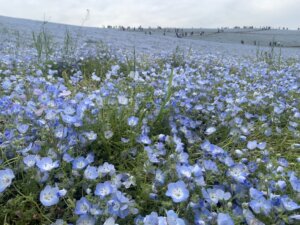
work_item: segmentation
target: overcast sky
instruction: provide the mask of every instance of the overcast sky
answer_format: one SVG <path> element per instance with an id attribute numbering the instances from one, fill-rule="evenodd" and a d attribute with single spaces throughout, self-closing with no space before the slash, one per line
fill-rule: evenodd
<path id="1" fill-rule="evenodd" d="M 0 0 L 0 15 L 7 16 L 40 20 L 46 20 L 50 22 L 54 22 L 81 25 L 86 15 L 87 9 L 89 10 L 89 16 L 83 25 L 88 26 L 117 25 L 132 26 L 136 26 L 141 25 L 146 27 L 150 26 L 154 27 L 158 26 L 179 27 L 204 27 L 241 26 L 245 25 L 283 27 L 296 28 L 300 27 L 300 0 Z"/>

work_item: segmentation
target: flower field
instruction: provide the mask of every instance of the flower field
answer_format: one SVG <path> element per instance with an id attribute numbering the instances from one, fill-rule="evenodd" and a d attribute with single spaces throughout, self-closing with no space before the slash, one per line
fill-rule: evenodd
<path id="1" fill-rule="evenodd" d="M 141 224 L 152 225 L 215 224 L 220 225 L 243 224 L 253 225 L 270 224 L 299 224 L 300 218 L 300 62 L 265 52 L 249 58 L 179 48 L 159 53 L 140 54 L 133 48 L 129 51 L 109 46 L 102 42 L 90 43 L 77 43 L 76 38 L 66 33 L 62 42 L 55 44 L 55 37 L 49 35 L 44 29 L 25 42 L 28 46 L 23 48 L 22 41 L 1 44 L 0 77 L 0 218 L 1 224 L 92 224 Z"/>

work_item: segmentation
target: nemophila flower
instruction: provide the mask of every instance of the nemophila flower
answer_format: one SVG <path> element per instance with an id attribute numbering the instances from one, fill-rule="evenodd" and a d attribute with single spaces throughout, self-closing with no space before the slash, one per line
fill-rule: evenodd
<path id="1" fill-rule="evenodd" d="M 55 137 L 59 138 L 61 139 L 66 138 L 67 134 L 67 128 L 62 125 L 59 125 L 55 128 L 54 133 Z"/>
<path id="2" fill-rule="evenodd" d="M 59 198 L 61 197 L 60 191 L 58 187 L 52 187 L 49 185 L 47 185 L 40 193 L 40 202 L 45 206 L 50 206 L 55 205 L 59 202 Z"/>
<path id="3" fill-rule="evenodd" d="M 158 214 L 156 212 L 152 212 L 152 213 L 146 216 L 145 217 L 143 220 L 143 224 L 146 225 L 157 225 L 158 223 Z"/>
<path id="4" fill-rule="evenodd" d="M 140 119 L 134 116 L 132 116 L 128 118 L 127 122 L 130 127 L 133 127 L 137 125 L 139 120 Z"/>
<path id="5" fill-rule="evenodd" d="M 205 133 L 206 135 L 210 135 L 214 133 L 216 130 L 216 128 L 214 127 L 210 127 L 206 129 Z"/>
<path id="6" fill-rule="evenodd" d="M 78 215 L 83 215 L 88 213 L 91 207 L 91 203 L 84 197 L 81 198 L 81 199 L 76 202 L 75 210 L 75 214 Z"/>
<path id="7" fill-rule="evenodd" d="M 89 131 L 91 132 L 85 132 L 84 134 L 87 138 L 89 141 L 93 141 L 97 139 L 97 134 L 93 131 Z"/>
<path id="8" fill-rule="evenodd" d="M 295 174 L 295 172 L 292 172 L 290 175 L 289 181 L 294 191 L 299 192 L 300 192 L 300 179 L 297 178 Z"/>
<path id="9" fill-rule="evenodd" d="M 185 224 L 184 220 L 178 217 L 177 213 L 176 213 L 172 210 L 168 210 L 166 214 L 167 214 L 166 221 L 168 225 L 185 225 Z"/>
<path id="10" fill-rule="evenodd" d="M 93 166 L 89 166 L 85 169 L 84 173 L 84 177 L 89 180 L 93 180 L 97 178 L 99 176 L 98 169 L 98 168 Z"/>
<path id="11" fill-rule="evenodd" d="M 109 130 L 104 132 L 104 136 L 107 140 L 108 139 L 112 138 L 114 134 L 113 131 Z"/>
<path id="12" fill-rule="evenodd" d="M 234 223 L 231 217 L 227 214 L 223 213 L 219 213 L 217 219 L 217 225 L 234 225 Z"/>
<path id="13" fill-rule="evenodd" d="M 4 191 L 5 189 L 11 185 L 12 181 L 15 177 L 15 176 L 12 170 L 8 168 L 9 169 L 0 170 L 0 193 Z"/>
<path id="14" fill-rule="evenodd" d="M 240 182 L 242 183 L 246 181 L 247 177 L 249 174 L 248 168 L 243 164 L 238 164 L 230 168 L 229 169 L 227 173 L 228 176 L 232 177 L 235 181 Z"/>
<path id="15" fill-rule="evenodd" d="M 300 205 L 299 205 L 288 197 L 289 196 L 283 196 L 281 199 L 282 204 L 287 211 L 291 211 L 295 210 L 300 209 Z"/>
<path id="16" fill-rule="evenodd" d="M 95 156 L 93 152 L 91 152 L 87 154 L 86 159 L 86 160 L 89 164 L 94 162 L 94 160 Z"/>
<path id="17" fill-rule="evenodd" d="M 94 73 L 92 73 L 91 79 L 95 81 L 101 81 L 101 78 L 99 77 Z"/>
<path id="18" fill-rule="evenodd" d="M 279 164 L 280 165 L 284 167 L 288 167 L 289 163 L 288 162 L 285 158 L 280 158 L 277 160 Z"/>
<path id="19" fill-rule="evenodd" d="M 53 161 L 50 157 L 44 157 L 40 159 L 38 159 L 37 158 L 36 163 L 37 167 L 42 171 L 40 172 L 46 172 L 50 171 L 55 168 L 59 167 L 59 162 L 58 160 L 54 162 Z"/>
<path id="20" fill-rule="evenodd" d="M 63 121 L 65 123 L 69 125 L 76 125 L 74 124 L 78 122 L 78 117 L 76 115 L 74 116 L 67 115 L 63 113 L 60 114 Z"/>
<path id="21" fill-rule="evenodd" d="M 177 154 L 177 160 L 179 163 L 183 163 L 184 164 L 188 163 L 189 154 L 185 152 L 181 152 Z"/>
<path id="22" fill-rule="evenodd" d="M 2 82 L 2 87 L 4 90 L 8 90 L 11 89 L 12 85 L 12 82 L 10 80 L 6 79 Z"/>
<path id="23" fill-rule="evenodd" d="M 115 223 L 115 219 L 113 217 L 109 217 L 108 220 L 107 218 L 103 225 L 119 225 Z"/>
<path id="24" fill-rule="evenodd" d="M 220 154 L 224 154 L 225 153 L 223 149 L 218 146 L 211 144 L 207 139 L 206 141 L 202 143 L 200 147 L 202 147 L 200 148 L 207 152 L 211 155 L 215 157 L 216 156 Z"/>
<path id="25" fill-rule="evenodd" d="M 230 199 L 231 198 L 231 194 L 229 192 L 225 192 L 221 189 L 217 188 L 210 188 L 206 190 L 203 187 L 202 190 L 202 194 L 206 201 L 210 202 L 211 203 L 216 205 L 220 200 L 226 200 L 226 201 Z"/>
<path id="26" fill-rule="evenodd" d="M 95 195 L 99 196 L 102 199 L 109 195 L 113 193 L 114 189 L 114 188 L 111 183 L 110 181 L 106 181 L 103 183 L 98 183 L 95 190 Z"/>
<path id="27" fill-rule="evenodd" d="M 86 215 L 81 215 L 77 221 L 76 220 L 76 225 L 95 225 L 96 223 L 96 219 L 92 216 L 85 214 Z"/>
<path id="28" fill-rule="evenodd" d="M 218 160 L 226 165 L 226 166 L 231 167 L 235 165 L 235 163 L 231 156 L 224 154 L 219 154 L 218 156 Z"/>
<path id="29" fill-rule="evenodd" d="M 165 180 L 165 173 L 159 169 L 158 168 L 155 172 L 155 182 L 159 184 L 164 184 Z"/>
<path id="30" fill-rule="evenodd" d="M 292 215 L 288 217 L 290 223 L 293 224 L 293 223 L 296 224 L 296 221 L 300 221 L 300 214 L 296 215 Z"/>
<path id="31" fill-rule="evenodd" d="M 125 218 L 129 213 L 129 209 L 127 204 L 125 202 L 125 204 L 120 202 L 119 199 L 115 198 L 112 199 L 107 202 L 108 208 L 108 212 L 112 215 L 117 216 L 121 218 Z"/>
<path id="32" fill-rule="evenodd" d="M 91 206 L 89 213 L 94 216 L 98 216 L 102 214 L 103 212 L 104 211 L 100 210 L 98 205 L 96 204 L 95 204 Z"/>
<path id="33" fill-rule="evenodd" d="M 72 162 L 72 168 L 76 170 L 80 170 L 86 167 L 88 164 L 87 160 L 84 157 L 80 156 L 78 157 L 76 157 Z"/>
<path id="34" fill-rule="evenodd" d="M 248 141 L 247 146 L 248 149 L 251 150 L 255 150 L 253 149 L 257 148 L 257 141 L 255 140 L 253 141 Z"/>
<path id="35" fill-rule="evenodd" d="M 192 168 L 191 166 L 183 165 L 177 165 L 176 168 L 177 174 L 179 178 L 185 178 L 190 179 L 192 175 Z"/>
<path id="36" fill-rule="evenodd" d="M 259 165 L 255 162 L 249 162 L 247 166 L 249 170 L 249 172 L 253 173 L 257 170 L 258 166 Z"/>
<path id="37" fill-rule="evenodd" d="M 27 156 L 23 158 L 23 161 L 26 166 L 29 167 L 29 168 L 34 166 L 35 165 L 38 158 L 37 155 L 27 155 Z"/>
<path id="38" fill-rule="evenodd" d="M 115 174 L 115 169 L 114 165 L 110 164 L 106 162 L 104 164 L 98 167 L 98 172 L 100 177 L 101 177 L 105 176 L 109 174 L 111 176 Z"/>
<path id="39" fill-rule="evenodd" d="M 150 145 L 152 142 L 148 135 L 144 133 L 140 135 L 138 139 L 138 143 L 139 142 L 143 144 Z"/>
<path id="40" fill-rule="evenodd" d="M 54 120 L 58 117 L 57 116 L 58 112 L 52 109 L 47 109 L 46 112 L 45 119 L 47 120 L 51 120 L 49 121 Z"/>
<path id="41" fill-rule="evenodd" d="M 76 112 L 75 108 L 70 105 L 66 105 L 68 106 L 65 106 L 62 110 L 64 114 L 69 115 L 74 115 L 75 111 Z"/>
<path id="42" fill-rule="evenodd" d="M 204 160 L 203 163 L 203 168 L 204 166 L 205 170 L 209 170 L 217 173 L 218 172 L 218 168 L 216 163 L 214 161 L 210 160 Z"/>
<path id="43" fill-rule="evenodd" d="M 47 93 L 43 93 L 45 94 L 40 95 L 38 99 L 40 103 L 47 104 L 50 100 L 50 98 L 48 94 Z"/>
<path id="44" fill-rule="evenodd" d="M 262 196 L 258 197 L 257 197 L 249 202 L 249 205 L 254 212 L 258 214 L 262 212 L 266 215 L 267 215 L 271 212 L 272 206 L 271 201 L 266 199 Z"/>
<path id="45" fill-rule="evenodd" d="M 265 224 L 258 220 L 254 215 L 249 209 L 243 209 L 243 215 L 247 223 L 247 224 L 251 224 L 252 225 L 252 224 L 259 225 L 265 225 Z"/>
<path id="46" fill-rule="evenodd" d="M 287 184 L 286 183 L 284 180 L 280 180 L 276 182 L 276 185 L 280 190 L 284 190 L 285 189 Z"/>
<path id="47" fill-rule="evenodd" d="M 22 134 L 24 134 L 28 131 L 29 127 L 29 125 L 27 124 L 18 124 L 17 126 L 17 130 Z"/>
<path id="48" fill-rule="evenodd" d="M 178 181 L 175 183 L 169 183 L 168 185 L 168 189 L 166 193 L 166 196 L 171 197 L 173 201 L 177 203 L 182 202 L 187 200 L 189 196 L 189 191 L 186 187 L 186 184 L 182 181 Z"/>
<path id="49" fill-rule="evenodd" d="M 75 159 L 67 153 L 64 153 L 63 155 L 63 159 L 65 162 L 69 162 L 68 163 L 73 161 Z"/>
<path id="50" fill-rule="evenodd" d="M 127 189 L 131 187 L 131 186 L 135 186 L 135 177 L 130 175 L 131 174 L 125 173 L 121 173 L 123 174 L 119 174 L 115 177 L 119 177 L 118 178 L 123 186 Z M 120 185 L 115 185 L 118 186 Z M 113 180 L 112 181 L 113 183 Z"/>
<path id="51" fill-rule="evenodd" d="M 261 142 L 257 144 L 257 148 L 261 149 L 259 150 L 264 150 L 265 149 L 267 144 L 265 143 L 267 142 Z"/>
<path id="52" fill-rule="evenodd" d="M 128 99 L 128 98 L 123 95 L 119 95 L 118 97 L 118 101 L 120 105 L 127 105 L 129 100 Z"/>

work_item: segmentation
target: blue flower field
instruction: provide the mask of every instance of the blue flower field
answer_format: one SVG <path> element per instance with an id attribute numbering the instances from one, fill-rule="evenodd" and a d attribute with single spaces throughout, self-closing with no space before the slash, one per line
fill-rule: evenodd
<path id="1" fill-rule="evenodd" d="M 270 49 L 257 51 L 256 56 L 246 57 L 177 46 L 161 51 L 141 51 L 133 46 L 127 49 L 100 41 L 84 42 L 72 32 L 65 32 L 60 42 L 46 26 L 25 36 L 17 32 L 11 32 L 10 39 L 2 39 L 0 54 L 0 218 L 1 224 L 44 224 L 61 225 L 65 224 L 90 225 L 96 224 L 177 225 L 230 225 L 234 224 L 261 225 L 299 224 L 300 220 L 300 62 L 295 58 L 284 57 Z M 6 37 L 7 33 L 3 32 L 1 37 Z"/>

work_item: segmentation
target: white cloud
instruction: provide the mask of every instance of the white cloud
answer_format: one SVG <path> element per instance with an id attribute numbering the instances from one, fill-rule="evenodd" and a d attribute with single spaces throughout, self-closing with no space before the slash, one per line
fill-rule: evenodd
<path id="1" fill-rule="evenodd" d="M 163 26 L 182 27 L 218 27 L 222 26 L 247 25 L 262 26 L 266 25 L 275 26 L 287 26 L 295 28 L 300 26 L 300 22 L 298 18 L 298 13 L 300 10 L 300 0 L 198 0 L 84 0 L 14 0 L 0 0 L 1 7 L 0 12 L 1 15 L 24 18 L 28 18 L 40 20 L 46 19 L 52 22 L 56 22 L 74 24 L 80 25 L 86 13 L 87 8 L 90 12 L 90 16 L 85 25 L 89 26 L 114 25 L 125 25 L 136 26 L 140 25 L 147 26 L 155 26 L 159 25 Z"/>

